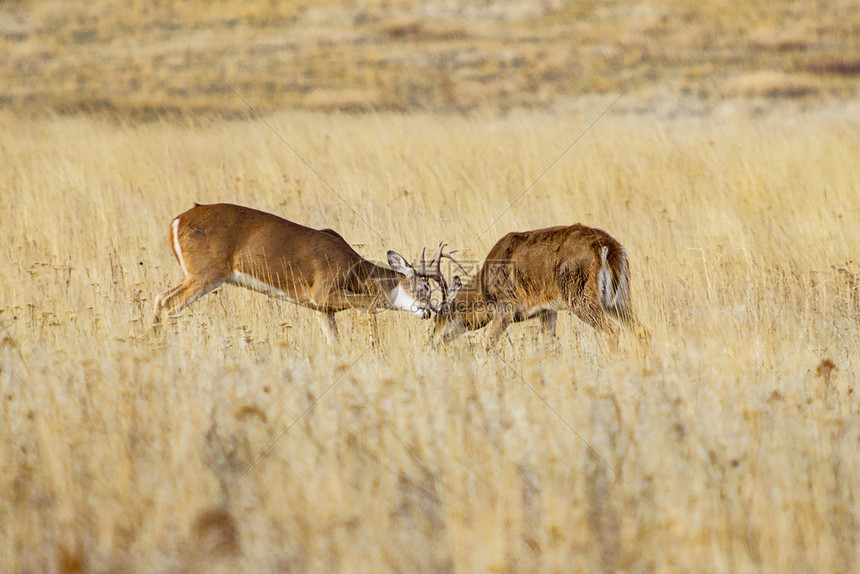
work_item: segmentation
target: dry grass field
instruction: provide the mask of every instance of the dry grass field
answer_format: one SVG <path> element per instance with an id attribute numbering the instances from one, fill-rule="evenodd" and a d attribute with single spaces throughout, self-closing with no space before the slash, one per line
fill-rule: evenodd
<path id="1" fill-rule="evenodd" d="M 0 139 L 0 530 L 0 562 L 8 572 L 851 572 L 860 568 L 860 352 L 860 179 L 855 7 L 838 2 L 814 16 L 796 3 L 770 3 L 758 13 L 728 3 L 724 10 L 671 1 L 627 13 L 619 3 L 410 3 L 216 4 L 207 12 L 198 2 L 74 4 L 11 2 L 2 20 Z M 478 262 L 507 231 L 578 222 L 605 229 L 629 249 L 634 305 L 653 338 L 646 350 L 627 332 L 614 353 L 568 312 L 560 316 L 557 340 L 544 336 L 536 321 L 511 326 L 495 351 L 485 351 L 480 330 L 433 352 L 428 344 L 432 323 L 398 311 L 380 314 L 381 345 L 369 348 L 370 318 L 353 310 L 338 314 L 342 344 L 327 346 L 316 312 L 228 286 L 205 296 L 155 335 L 148 324 L 154 298 L 181 276 L 167 239 L 170 219 L 197 201 L 247 204 L 314 227 L 333 227 L 369 259 L 383 260 L 388 248 L 413 256 L 442 239 Z M 592 65 L 568 74 L 565 59 L 545 59 L 574 31 Z M 641 40 L 652 43 L 654 62 L 611 60 Z M 261 110 L 266 123 L 251 114 L 224 81 Z M 530 93 L 521 91 L 540 64 L 549 66 Z M 492 67 L 510 41 L 510 70 Z M 231 51 L 228 31 L 235 30 L 248 52 Z M 636 87 L 606 110 L 632 82 Z"/>
<path id="2" fill-rule="evenodd" d="M 856 393 L 858 361 L 857 235 L 860 114 L 856 108 L 805 114 L 666 120 L 623 111 L 605 118 L 484 236 L 475 239 L 592 118 L 583 112 L 559 117 L 531 111 L 500 118 L 383 115 L 355 116 L 282 113 L 268 118 L 384 239 L 384 243 L 259 122 L 225 121 L 120 125 L 90 118 L 51 117 L 23 122 L 6 113 L 0 122 L 2 157 L 2 370 L 1 554 L 11 571 L 88 570 L 206 571 L 218 564 L 250 571 L 591 571 L 599 569 L 633 571 L 849 571 L 858 565 L 860 422 Z M 314 226 L 335 226 L 369 258 L 382 258 L 387 246 L 413 253 L 442 237 L 479 259 L 504 231 L 579 220 L 608 229 L 631 250 L 635 303 L 654 340 L 647 358 L 629 335 L 616 355 L 604 351 L 595 335 L 564 313 L 557 344 L 540 338 L 537 324 L 514 325 L 496 354 L 483 352 L 480 334 L 466 336 L 434 354 L 427 347 L 430 323 L 396 311 L 381 315 L 381 348 L 368 350 L 369 318 L 353 311 L 339 314 L 345 343 L 329 349 L 314 312 L 233 287 L 205 296 L 156 339 L 147 330 L 153 296 L 179 278 L 167 240 L 168 220 L 195 201 L 229 200 L 256 206 Z"/>
<path id="3" fill-rule="evenodd" d="M 765 2 L 665 0 L 636 4 L 624 1 L 488 0 L 293 0 L 288 2 L 224 0 L 88 0 L 16 0 L 5 3 L 0 21 L 0 101 L 16 110 L 105 111 L 128 117 L 144 118 L 165 113 L 224 113 L 247 115 L 246 107 L 231 94 L 228 82 L 264 110 L 282 109 L 376 111 L 508 109 L 518 107 L 548 107 L 583 94 L 619 93 L 633 84 L 647 106 L 659 106 L 667 94 L 682 94 L 708 104 L 726 97 L 820 99 L 857 97 L 860 71 L 860 4 L 851 0 L 804 2 L 782 0 Z"/>

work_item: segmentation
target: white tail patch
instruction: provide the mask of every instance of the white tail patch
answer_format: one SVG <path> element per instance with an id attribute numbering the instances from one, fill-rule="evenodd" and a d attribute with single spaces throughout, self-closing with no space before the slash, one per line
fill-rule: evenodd
<path id="1" fill-rule="evenodd" d="M 173 220 L 171 227 L 172 231 L 172 245 L 181 268 L 183 272 L 186 276 L 189 275 L 182 253 L 178 236 L 180 221 L 178 217 Z"/>
<path id="2" fill-rule="evenodd" d="M 619 270 L 613 270 L 607 261 L 608 247 L 604 246 L 601 250 L 601 268 L 598 275 L 598 292 L 601 304 L 607 310 L 613 310 L 621 314 L 626 314 L 629 304 L 629 292 L 627 255 L 625 247 L 621 247 L 621 262 Z"/>
<path id="3" fill-rule="evenodd" d="M 613 285 L 612 268 L 607 264 L 608 247 L 604 246 L 601 249 L 601 266 L 597 278 L 599 298 L 602 306 L 606 308 L 613 306 Z"/>

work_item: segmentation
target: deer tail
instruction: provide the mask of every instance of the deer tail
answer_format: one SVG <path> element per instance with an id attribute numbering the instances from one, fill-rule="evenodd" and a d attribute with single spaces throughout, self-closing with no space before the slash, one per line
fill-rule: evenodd
<path id="1" fill-rule="evenodd" d="M 609 247 L 602 245 L 600 254 L 601 264 L 598 279 L 598 293 L 601 305 L 609 314 L 625 324 L 634 322 L 631 302 L 628 275 L 628 266 L 626 250 L 623 246 L 619 248 L 620 257 L 613 252 L 614 257 L 610 257 Z"/>

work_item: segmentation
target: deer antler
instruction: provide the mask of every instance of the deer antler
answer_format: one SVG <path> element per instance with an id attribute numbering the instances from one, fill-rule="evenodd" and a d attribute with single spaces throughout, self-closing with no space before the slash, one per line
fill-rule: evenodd
<path id="1" fill-rule="evenodd" d="M 420 263 L 420 268 L 418 274 L 437 282 L 442 290 L 443 301 L 447 299 L 448 287 L 447 282 L 440 268 L 442 253 L 443 249 L 446 244 L 440 242 L 434 255 L 428 266 L 425 258 L 426 248 L 422 248 Z"/>
<path id="2" fill-rule="evenodd" d="M 447 253 L 443 253 L 442 256 L 443 257 L 447 258 L 457 265 L 463 272 L 463 273 L 468 274 L 468 273 L 461 263 L 451 256 L 452 255 L 450 254 L 459 252 L 459 250 L 452 250 Z"/>
<path id="3" fill-rule="evenodd" d="M 447 281 L 441 271 L 441 258 L 447 258 L 454 262 L 464 273 L 466 272 L 463 266 L 455 259 L 450 254 L 455 253 L 459 250 L 454 250 L 445 254 L 444 249 L 448 244 L 440 242 L 434 254 L 433 258 L 428 265 L 425 258 L 426 248 L 422 248 L 420 263 L 420 267 L 415 271 L 419 275 L 434 280 L 439 284 L 442 292 L 442 303 L 447 300 L 449 292 Z"/>

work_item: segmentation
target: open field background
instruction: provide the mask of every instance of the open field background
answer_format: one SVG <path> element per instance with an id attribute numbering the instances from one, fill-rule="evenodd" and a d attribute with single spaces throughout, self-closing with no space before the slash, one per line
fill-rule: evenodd
<path id="1" fill-rule="evenodd" d="M 740 3 L 431 3 L 389 2 L 239 3 L 7 2 L 0 20 L 0 476 L 0 563 L 10 572 L 252 571 L 663 572 L 851 572 L 860 568 L 860 409 L 858 405 L 860 150 L 857 43 L 860 27 L 856 4 L 771 2 L 757 10 Z M 247 204 L 311 226 L 335 228 L 367 258 L 382 259 L 390 247 L 412 256 L 443 239 L 478 261 L 506 231 L 580 222 L 606 229 L 630 250 L 634 305 L 654 338 L 647 352 L 628 334 L 614 355 L 568 313 L 560 316 L 557 342 L 540 336 L 536 322 L 512 326 L 495 353 L 484 352 L 480 332 L 433 353 L 427 346 L 431 323 L 395 311 L 380 315 L 380 349 L 369 349 L 369 317 L 351 311 L 338 315 L 343 344 L 328 348 L 314 312 L 233 287 L 205 296 L 155 338 L 148 329 L 153 297 L 180 279 L 167 239 L 169 220 L 196 201 Z M 508 211 L 504 212 L 631 83 L 634 87 Z M 225 82 L 262 111 L 272 130 L 250 113 Z M 332 188 L 323 183 L 271 130 L 297 150 Z"/>
<path id="2" fill-rule="evenodd" d="M 82 117 L 21 121 L 6 113 L 0 125 L 3 260 L 2 432 L 2 556 L 12 570 L 40 571 L 53 564 L 98 571 L 204 569 L 201 555 L 229 568 L 329 571 L 428 570 L 490 571 L 699 570 L 851 571 L 857 564 L 860 422 L 856 392 L 858 321 L 858 202 L 858 109 L 807 115 L 666 120 L 621 113 L 605 119 L 479 242 L 474 240 L 591 117 L 526 112 L 501 118 L 276 113 L 268 121 L 311 159 L 327 180 L 386 240 L 384 244 L 259 122 L 114 124 Z M 563 314 L 556 347 L 537 336 L 537 324 L 514 325 L 497 356 L 483 352 L 479 336 L 466 336 L 435 356 L 426 348 L 430 324 L 400 312 L 381 315 L 382 350 L 368 352 L 369 319 L 351 311 L 338 316 L 347 342 L 328 349 L 314 312 L 232 287 L 201 299 L 157 341 L 146 336 L 152 298 L 180 275 L 166 239 L 169 219 L 195 201 L 229 200 L 254 205 L 312 225 L 336 227 L 369 258 L 381 258 L 389 245 L 410 254 L 442 237 L 480 258 L 503 231 L 579 220 L 611 230 L 631 251 L 635 302 L 655 341 L 647 361 L 629 335 L 617 355 L 606 355 L 593 334 Z M 334 382 L 329 392 L 236 483 L 243 470 Z M 576 431 L 623 477 L 629 487 L 585 447 Z"/>
<path id="3" fill-rule="evenodd" d="M 637 4 L 621 1 L 507 0 L 503 1 L 305 0 L 282 2 L 225 0 L 127 1 L 20 0 L 4 3 L 0 27 L 0 101 L 22 113 L 35 110 L 108 111 L 129 118 L 181 112 L 248 114 L 245 106 L 229 91 L 228 83 L 264 110 L 291 108 L 364 111 L 471 110 L 478 108 L 545 107 L 588 93 L 619 93 L 630 86 L 646 105 L 666 107 L 676 96 L 688 97 L 707 107 L 726 98 L 800 99 L 808 102 L 857 96 L 860 71 L 860 5 L 849 0 L 819 2 L 773 1 L 759 3 L 662 0 Z"/>

